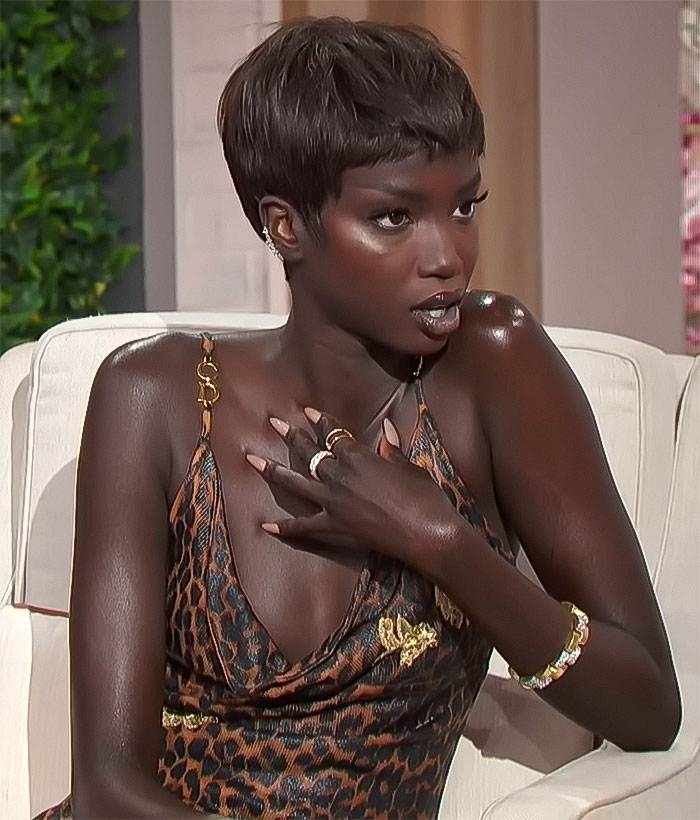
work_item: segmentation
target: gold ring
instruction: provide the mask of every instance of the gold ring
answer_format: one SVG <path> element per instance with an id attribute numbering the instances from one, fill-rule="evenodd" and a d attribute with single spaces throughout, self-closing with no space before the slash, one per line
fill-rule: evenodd
<path id="1" fill-rule="evenodd" d="M 328 450 L 318 450 L 311 458 L 308 465 L 308 469 L 310 474 L 315 480 L 319 481 L 321 480 L 317 473 L 317 469 L 322 460 L 329 458 L 335 458 L 332 452 Z"/>
<path id="2" fill-rule="evenodd" d="M 325 437 L 325 446 L 327 450 L 332 452 L 334 448 L 340 440 L 345 439 L 355 440 L 354 436 L 348 429 L 339 427 L 331 430 Z"/>

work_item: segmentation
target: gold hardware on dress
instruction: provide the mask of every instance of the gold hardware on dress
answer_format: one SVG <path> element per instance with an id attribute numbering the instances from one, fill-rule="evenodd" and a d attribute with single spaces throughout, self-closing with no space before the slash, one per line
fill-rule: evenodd
<path id="1" fill-rule="evenodd" d="M 452 626 L 458 629 L 466 622 L 468 625 L 468 621 L 462 612 L 441 589 L 435 586 L 434 591 L 435 603 L 445 621 Z"/>
<path id="2" fill-rule="evenodd" d="M 380 618 L 378 627 L 379 637 L 386 655 L 400 650 L 400 666 L 410 666 L 425 651 L 431 647 L 437 646 L 437 631 L 424 621 L 412 626 L 402 615 L 397 615 L 395 620 L 390 617 Z"/>
<path id="3" fill-rule="evenodd" d="M 196 371 L 199 389 L 197 401 L 205 408 L 209 409 L 219 399 L 220 395 L 219 386 L 215 383 L 218 376 L 218 367 L 209 354 L 204 354 L 200 362 L 197 364 Z"/>
<path id="4" fill-rule="evenodd" d="M 214 716 L 204 715 L 196 713 L 179 713 L 173 712 L 164 707 L 162 710 L 162 726 L 165 728 L 172 728 L 182 726 L 187 729 L 196 729 L 212 723 L 218 723 L 218 719 Z"/>

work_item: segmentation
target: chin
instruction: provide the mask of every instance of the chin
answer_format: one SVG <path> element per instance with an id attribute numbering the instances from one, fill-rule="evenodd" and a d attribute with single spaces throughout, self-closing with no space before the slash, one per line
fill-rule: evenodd
<path id="1" fill-rule="evenodd" d="M 389 344 L 392 349 L 409 356 L 428 358 L 438 354 L 445 349 L 449 342 L 449 338 L 433 339 L 421 333 L 417 334 L 413 333 L 409 339 L 402 340 L 402 344 Z"/>

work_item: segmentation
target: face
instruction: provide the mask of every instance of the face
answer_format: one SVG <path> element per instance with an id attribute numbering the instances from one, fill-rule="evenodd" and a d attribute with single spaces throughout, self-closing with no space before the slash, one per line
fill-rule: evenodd
<path id="1" fill-rule="evenodd" d="M 328 203 L 321 215 L 323 238 L 319 244 L 307 238 L 302 244 L 302 263 L 292 276 L 291 288 L 306 290 L 327 317 L 355 335 L 407 355 L 429 355 L 440 350 L 460 325 L 460 303 L 471 277 L 478 253 L 478 234 L 475 214 L 481 194 L 479 163 L 466 152 L 430 160 L 422 154 L 397 162 L 347 170 L 343 176 L 341 197 Z"/>

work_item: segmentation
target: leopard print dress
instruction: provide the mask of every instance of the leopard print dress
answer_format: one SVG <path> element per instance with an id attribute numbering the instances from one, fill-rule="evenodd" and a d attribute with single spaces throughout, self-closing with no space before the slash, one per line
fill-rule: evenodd
<path id="1" fill-rule="evenodd" d="M 167 599 L 167 632 L 163 719 L 163 743 L 157 775 L 160 783 L 198 811 L 240 818 L 436 818 L 450 762 L 487 669 L 492 646 L 438 589 L 403 563 L 372 552 L 361 570 L 344 620 L 316 650 L 297 662 L 288 662 L 255 614 L 239 583 L 225 517 L 221 477 L 210 442 L 211 410 L 204 410 L 201 433 L 186 477 L 171 507 Z M 425 402 L 421 380 L 414 380 L 419 416 L 407 451 L 410 460 L 429 472 L 459 511 L 507 561 L 514 560 L 510 549 L 489 527 L 451 461 Z M 71 817 L 70 797 L 40 816 L 42 820 Z M 210 358 L 214 343 L 206 336 L 203 349 Z"/>

